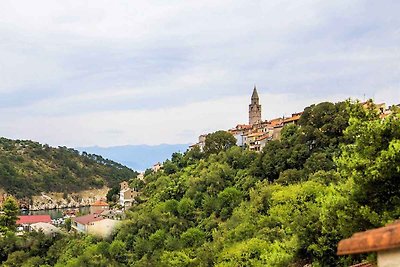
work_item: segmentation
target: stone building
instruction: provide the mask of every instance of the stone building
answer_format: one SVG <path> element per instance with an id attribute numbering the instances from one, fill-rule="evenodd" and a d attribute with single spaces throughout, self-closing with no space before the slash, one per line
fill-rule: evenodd
<path id="1" fill-rule="evenodd" d="M 152 171 L 154 172 L 158 172 L 163 166 L 160 162 L 155 163 L 152 167 Z"/>
<path id="2" fill-rule="evenodd" d="M 135 198 L 138 196 L 138 192 L 133 188 L 130 188 L 129 183 L 125 181 L 121 183 L 120 184 L 120 205 L 125 208 L 131 207 L 134 202 L 135 202 Z"/>
<path id="3" fill-rule="evenodd" d="M 90 213 L 93 214 L 99 214 L 103 212 L 104 210 L 108 210 L 109 208 L 109 204 L 101 200 L 97 200 L 97 201 L 91 204 L 90 207 Z"/>
<path id="4" fill-rule="evenodd" d="M 207 137 L 207 134 L 204 134 L 200 135 L 198 139 L 199 139 L 198 143 L 192 144 L 194 145 L 189 146 L 189 150 L 191 150 L 196 147 L 197 147 L 201 150 L 199 151 L 204 151 L 205 142 Z"/>
<path id="5" fill-rule="evenodd" d="M 254 87 L 251 99 L 251 103 L 249 106 L 249 125 L 252 125 L 257 124 L 262 122 L 261 117 L 261 106 L 259 103 L 259 98 L 256 87 L 255 85 Z"/>

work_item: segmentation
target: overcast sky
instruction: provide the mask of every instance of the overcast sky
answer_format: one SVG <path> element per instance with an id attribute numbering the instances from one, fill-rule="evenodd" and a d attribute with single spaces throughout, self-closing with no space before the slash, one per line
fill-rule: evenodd
<path id="1" fill-rule="evenodd" d="M 37 1 L 0 0 L 0 136 L 22 139 L 31 139 L 52 145 L 83 146 L 97 145 L 108 146 L 131 144 L 194 143 L 199 134 L 232 127 L 248 121 L 248 107 L 253 86 L 257 84 L 263 111 L 263 120 L 302 111 L 306 105 L 326 100 L 336 101 L 348 98 L 374 98 L 377 102 L 400 103 L 400 1 L 348 1 L 298 1 L 229 1 L 225 0 L 179 1 L 105 1 L 101 0 L 85 1 Z"/>

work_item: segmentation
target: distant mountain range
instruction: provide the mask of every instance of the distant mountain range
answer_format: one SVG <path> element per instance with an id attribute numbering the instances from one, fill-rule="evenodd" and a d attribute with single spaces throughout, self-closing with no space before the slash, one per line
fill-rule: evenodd
<path id="1" fill-rule="evenodd" d="M 177 152 L 185 152 L 189 146 L 189 144 L 163 144 L 154 146 L 146 145 L 131 145 L 108 147 L 101 147 L 97 146 L 76 148 L 77 150 L 99 155 L 103 156 L 103 157 L 120 163 L 134 170 L 143 171 L 158 162 L 162 162 L 171 157 L 172 153 Z"/>

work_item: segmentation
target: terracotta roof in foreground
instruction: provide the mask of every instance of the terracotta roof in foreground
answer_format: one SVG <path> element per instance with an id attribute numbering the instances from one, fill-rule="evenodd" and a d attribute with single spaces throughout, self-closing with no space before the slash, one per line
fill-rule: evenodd
<path id="1" fill-rule="evenodd" d="M 395 223 L 379 228 L 363 232 L 355 233 L 351 238 L 345 239 L 340 241 L 338 245 L 337 252 L 338 255 L 344 255 L 371 252 L 385 250 L 400 247 L 400 221 L 395 222 Z"/>

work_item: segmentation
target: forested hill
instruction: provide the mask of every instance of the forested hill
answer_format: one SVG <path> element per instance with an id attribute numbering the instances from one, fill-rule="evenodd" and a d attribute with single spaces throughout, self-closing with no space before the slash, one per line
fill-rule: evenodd
<path id="1" fill-rule="evenodd" d="M 110 160 L 105 159 L 98 155 L 83 153 L 81 154 L 76 150 L 64 147 L 55 148 L 32 141 L 22 140 L 12 140 L 4 138 L 0 138 L 0 187 L 8 193 L 12 194 L 19 198 L 26 197 L 43 192 L 73 192 L 93 188 L 99 188 L 105 185 L 111 187 L 117 184 L 123 180 L 127 180 L 136 176 L 136 172 L 120 164 Z"/>
<path id="2" fill-rule="evenodd" d="M 288 125 L 282 131 L 281 140 L 269 142 L 261 153 L 256 153 L 234 146 L 230 135 L 221 131 L 207 136 L 204 152 L 193 150 L 183 154 L 174 153 L 171 160 L 164 162 L 164 170 L 145 176 L 146 184 L 142 196 L 148 200 L 134 208 L 128 215 L 129 220 L 116 236 L 112 245 L 120 244 L 126 256 L 119 261 L 128 266 L 216 266 L 220 267 L 237 266 L 303 266 L 307 264 L 314 266 L 347 266 L 358 262 L 367 256 L 340 257 L 335 254 L 338 242 L 356 232 L 382 226 L 399 218 L 400 172 L 400 114 L 397 110 L 384 119 L 372 103 L 364 107 L 360 103 L 343 102 L 339 103 L 322 103 L 306 108 L 298 125 Z M 83 256 L 76 255 L 77 260 L 83 260 Z M 88 244 L 88 253 L 92 247 Z"/>
<path id="3" fill-rule="evenodd" d="M 145 184 L 137 203 L 127 213 L 127 218 L 110 240 L 99 240 L 90 236 L 83 237 L 71 235 L 52 237 L 40 237 L 31 232 L 19 238 L 10 234 L 0 237 L 0 261 L 5 266 L 153 266 L 170 267 L 215 266 L 219 267 L 256 266 L 279 267 L 294 266 L 349 266 L 365 259 L 368 255 L 336 256 L 337 244 L 341 239 L 350 237 L 353 233 L 382 226 L 400 218 L 400 113 L 395 108 L 385 119 L 371 102 L 366 108 L 358 103 L 344 102 L 340 103 L 322 103 L 306 108 L 298 125 L 287 125 L 282 131 L 281 140 L 270 141 L 260 154 L 235 146 L 234 136 L 221 130 L 207 136 L 204 152 L 194 149 L 183 154 L 174 152 L 171 159 L 164 162 L 164 168 L 156 173 L 146 172 Z M 368 259 L 374 261 L 374 255 Z"/>

